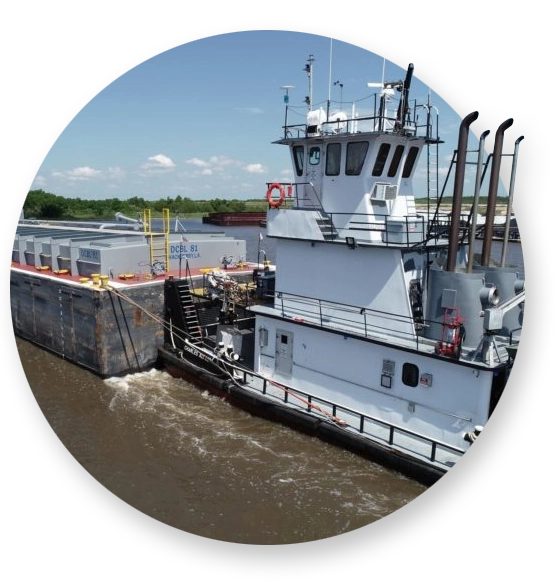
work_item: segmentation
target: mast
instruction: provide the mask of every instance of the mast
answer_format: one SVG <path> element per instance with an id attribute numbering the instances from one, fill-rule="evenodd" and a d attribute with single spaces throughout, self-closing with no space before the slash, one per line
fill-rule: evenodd
<path id="1" fill-rule="evenodd" d="M 307 104 L 310 112 L 312 110 L 313 96 L 313 65 L 314 59 L 312 54 L 310 54 L 307 60 L 307 64 L 305 66 L 303 70 L 307 73 L 309 85 L 309 94 L 306 98 L 305 101 Z"/>
<path id="2" fill-rule="evenodd" d="M 402 93 L 398 109 L 397 116 L 397 121 L 400 129 L 403 130 L 405 119 L 405 117 L 408 112 L 408 107 L 409 93 L 414 67 L 413 63 L 410 63 L 407 71 L 405 80 L 401 89 Z"/>

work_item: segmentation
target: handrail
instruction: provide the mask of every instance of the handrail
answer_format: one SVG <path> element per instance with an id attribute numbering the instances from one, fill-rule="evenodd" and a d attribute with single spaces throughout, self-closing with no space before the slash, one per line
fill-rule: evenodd
<path id="1" fill-rule="evenodd" d="M 282 317 L 301 322 L 312 323 L 322 328 L 337 329 L 346 331 L 349 327 L 349 331 L 367 338 L 380 338 L 386 335 L 391 336 L 392 332 L 389 322 L 393 322 L 413 328 L 411 332 L 397 329 L 395 334 L 415 344 L 415 349 L 424 344 L 424 338 L 415 329 L 416 321 L 410 316 L 331 301 L 292 293 L 276 292 L 274 298 L 278 302 Z M 437 325 L 441 328 L 442 322 L 428 320 L 423 320 L 418 323 L 420 327 L 426 326 L 431 327 Z M 383 325 L 376 324 L 379 321 L 383 321 Z M 374 323 L 368 319 L 374 319 Z"/>
<path id="2" fill-rule="evenodd" d="M 349 408 L 322 398 L 317 397 L 301 390 L 292 387 L 278 386 L 283 394 L 282 398 L 269 393 L 269 386 L 277 386 L 276 382 L 241 367 L 239 370 L 243 375 L 244 384 L 268 397 L 273 397 L 290 405 L 304 410 L 309 414 L 315 407 L 313 402 L 318 402 L 319 406 L 328 406 L 333 417 L 338 418 L 338 411 L 356 420 L 357 428 L 346 421 L 343 427 L 354 429 L 359 433 L 375 441 L 385 441 L 391 446 L 396 446 L 396 435 L 409 437 L 428 446 L 429 454 L 419 454 L 432 462 L 437 461 L 437 454 L 439 449 L 457 456 L 462 456 L 466 451 L 436 439 L 408 429 L 387 421 Z M 374 424 L 387 431 L 389 437 L 383 438 L 376 432 L 371 431 L 369 424 Z M 307 406 L 303 406 L 292 403 L 291 394 L 302 397 L 306 400 Z M 255 386 L 254 378 L 262 379 L 262 385 L 260 389 Z"/>
<path id="3" fill-rule="evenodd" d="M 331 129 L 324 130 L 319 134 L 328 135 L 337 135 L 357 133 L 394 133 L 399 132 L 397 117 L 379 115 L 375 113 L 374 115 L 347 117 L 339 121 L 335 119 L 324 121 L 320 124 L 323 128 L 330 125 Z M 297 133 L 297 138 L 305 138 L 309 137 L 308 125 L 304 123 L 302 124 L 284 125 L 283 139 L 289 139 L 294 138 L 292 132 Z M 422 136 L 417 135 L 417 130 L 423 126 L 416 124 L 414 119 L 404 125 L 405 129 L 409 125 L 415 133 L 415 137 L 420 137 L 427 138 L 426 134 Z M 354 129 L 365 123 L 370 123 L 373 128 L 364 131 Z M 392 129 L 384 129 L 384 121 L 388 121 L 392 125 Z M 341 123 L 345 127 L 340 127 Z M 336 130 L 332 129 L 335 125 Z"/>
<path id="4" fill-rule="evenodd" d="M 321 211 L 331 220 L 331 225 L 338 233 L 342 232 L 347 236 L 354 236 L 355 240 L 366 242 L 365 238 L 357 236 L 356 232 L 371 233 L 381 232 L 384 236 L 382 243 L 388 246 L 397 246 L 417 247 L 432 241 L 438 242 L 445 239 L 448 244 L 448 235 L 453 219 L 450 214 L 440 214 L 437 209 L 429 221 L 424 213 L 417 211 L 415 215 L 397 216 L 374 213 L 327 212 L 322 206 L 306 207 L 299 207 L 298 196 L 294 194 L 292 198 L 292 206 L 286 209 L 293 211 Z M 469 212 L 461 212 L 459 219 L 460 240 L 464 243 L 465 238 L 469 236 L 471 226 Z M 402 233 L 404 238 L 402 241 L 394 240 L 389 225 L 399 226 L 401 221 L 404 226 Z M 509 226 L 510 240 L 519 240 L 519 226 Z M 479 224 L 476 228 L 476 239 L 481 239 L 484 229 L 484 224 Z M 505 222 L 494 225 L 495 233 L 494 238 L 501 237 L 501 233 L 497 237 L 496 232 L 505 228 Z M 345 226 L 340 226 L 341 218 L 346 216 L 352 218 L 346 222 Z M 298 182 L 290 185 L 295 186 L 311 184 L 311 182 Z M 361 218 L 360 222 L 356 218 Z M 371 217 L 374 221 L 369 221 Z"/>

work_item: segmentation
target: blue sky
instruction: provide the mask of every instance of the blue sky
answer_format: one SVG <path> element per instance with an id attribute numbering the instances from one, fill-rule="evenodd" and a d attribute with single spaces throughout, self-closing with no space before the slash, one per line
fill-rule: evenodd
<path id="1" fill-rule="evenodd" d="M 337 106 L 368 97 L 377 90 L 366 87 L 368 83 L 382 80 L 384 64 L 386 80 L 403 79 L 409 62 L 398 66 L 367 50 L 327 37 L 304 33 L 273 31 L 250 31 L 217 35 L 184 44 L 150 58 L 113 81 L 84 106 L 59 136 L 41 165 L 31 186 L 64 196 L 96 199 L 137 196 L 152 199 L 180 196 L 194 199 L 229 198 L 264 198 L 267 182 L 292 180 L 288 149 L 270 142 L 279 138 L 284 118 L 283 85 L 293 85 L 290 95 L 290 123 L 303 123 L 307 109 L 303 101 L 309 93 L 308 77 L 303 69 L 310 54 L 314 57 L 313 84 L 313 101 L 316 105 L 330 98 Z M 445 168 L 455 146 L 460 118 L 432 89 L 433 103 L 439 110 L 445 144 L 440 151 L 440 163 Z M 425 101 L 429 90 L 419 79 L 419 66 L 416 62 L 410 97 Z M 416 179 L 416 186 L 424 188 L 422 172 Z"/>

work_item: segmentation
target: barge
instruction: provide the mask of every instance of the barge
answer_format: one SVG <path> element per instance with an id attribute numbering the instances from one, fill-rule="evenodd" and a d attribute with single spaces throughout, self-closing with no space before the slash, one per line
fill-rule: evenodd
<path id="1" fill-rule="evenodd" d="M 188 276 L 192 288 L 201 283 L 205 272 L 224 269 L 229 276 L 251 280 L 254 265 L 245 262 L 246 243 L 218 232 L 186 231 L 179 234 L 170 231 L 168 214 L 165 210 L 162 220 L 151 220 L 148 211 L 141 220 L 130 219 L 118 214 L 114 222 L 58 222 L 20 219 L 14 237 L 10 278 L 10 294 L 12 321 L 15 334 L 105 378 L 144 370 L 153 366 L 158 358 L 158 347 L 163 343 L 164 285 L 166 278 Z"/>
<path id="2" fill-rule="evenodd" d="M 266 212 L 212 212 L 202 218 L 203 223 L 221 226 L 243 226 L 260 225 L 266 218 Z"/>

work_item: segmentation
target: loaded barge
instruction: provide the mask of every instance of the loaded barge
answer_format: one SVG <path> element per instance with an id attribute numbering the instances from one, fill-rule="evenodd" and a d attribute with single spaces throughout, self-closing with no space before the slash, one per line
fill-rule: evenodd
<path id="1" fill-rule="evenodd" d="M 249 226 L 254 225 L 259 226 L 266 218 L 266 212 L 212 212 L 202 218 L 203 223 L 221 226 Z"/>
<path id="2" fill-rule="evenodd" d="M 10 291 L 12 322 L 15 334 L 103 377 L 115 376 L 147 369 L 155 364 L 158 358 L 158 347 L 163 343 L 164 282 L 167 277 L 181 278 L 187 274 L 192 288 L 201 284 L 205 272 L 222 269 L 237 280 L 251 280 L 254 265 L 245 262 L 246 242 L 229 237 L 220 232 L 187 231 L 178 235 L 170 231 L 169 213 L 164 211 L 162 220 L 152 220 L 148 211 L 138 221 L 118 214 L 114 223 L 51 222 L 21 219 L 15 233 L 11 264 Z"/>

